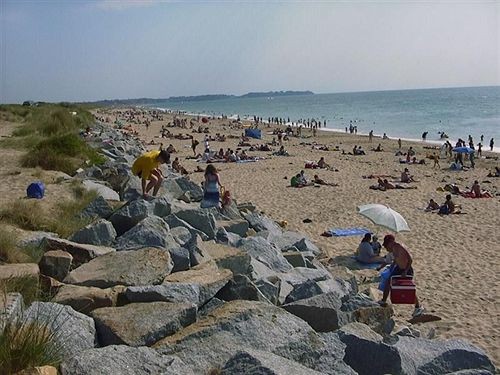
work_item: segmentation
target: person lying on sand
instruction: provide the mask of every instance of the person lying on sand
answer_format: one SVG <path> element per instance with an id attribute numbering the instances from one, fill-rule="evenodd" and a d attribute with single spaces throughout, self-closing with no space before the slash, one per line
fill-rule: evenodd
<path id="1" fill-rule="evenodd" d="M 378 181 L 378 185 L 374 185 L 370 186 L 370 189 L 384 191 L 394 189 L 407 189 L 405 190 L 412 189 L 417 189 L 417 187 L 415 186 L 403 186 L 398 184 L 394 184 L 390 182 L 386 179 L 381 180 L 379 177 Z"/>
<path id="2" fill-rule="evenodd" d="M 314 174 L 313 183 L 320 185 L 331 186 L 338 186 L 338 184 L 333 183 L 329 183 L 324 180 L 318 177 L 320 176 Z"/>

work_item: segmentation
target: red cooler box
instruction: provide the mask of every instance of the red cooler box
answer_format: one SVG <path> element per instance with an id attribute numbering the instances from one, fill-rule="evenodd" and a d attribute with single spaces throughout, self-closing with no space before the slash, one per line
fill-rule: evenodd
<path id="1" fill-rule="evenodd" d="M 391 279 L 391 287 L 390 296 L 392 304 L 415 304 L 416 300 L 416 287 L 412 276 L 403 277 L 401 276 L 393 276 Z"/>

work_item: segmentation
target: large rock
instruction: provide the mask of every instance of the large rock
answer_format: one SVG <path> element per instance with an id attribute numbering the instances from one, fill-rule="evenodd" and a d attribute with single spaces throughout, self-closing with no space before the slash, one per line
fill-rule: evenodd
<path id="1" fill-rule="evenodd" d="M 255 349 L 272 353 L 298 362 L 303 366 L 330 374 L 353 374 L 352 370 L 342 362 L 344 345 L 334 337 L 325 338 L 317 334 L 302 320 L 281 309 L 266 303 L 250 301 L 231 301 L 213 311 L 206 317 L 171 336 L 159 341 L 155 346 L 165 354 L 176 355 L 186 362 L 194 372 L 199 374 L 206 373 L 208 369 L 220 367 L 234 355 L 236 351 Z"/>
<path id="2" fill-rule="evenodd" d="M 39 263 L 40 270 L 42 274 L 53 278 L 61 282 L 67 275 L 70 271 L 72 264 L 73 258 L 71 254 L 62 250 L 46 251 L 41 259 Z"/>
<path id="3" fill-rule="evenodd" d="M 271 353 L 266 352 L 253 349 L 247 349 L 244 351 L 239 351 L 232 357 L 228 361 L 221 370 L 220 375 L 227 375 L 242 374 L 249 375 L 292 375 L 321 375 L 322 373 L 303 366 L 298 363 L 276 355 Z"/>
<path id="4" fill-rule="evenodd" d="M 112 224 L 117 232 L 118 236 L 120 236 L 131 229 L 140 222 L 151 214 L 153 213 L 153 204 L 143 199 L 139 199 L 130 201 L 113 213 L 109 219 Z"/>
<path id="5" fill-rule="evenodd" d="M 102 288 L 107 288 L 119 285 L 131 286 L 140 285 L 148 285 L 159 284 L 171 271 L 173 266 L 168 251 L 154 248 L 146 248 L 139 250 L 114 252 L 95 259 L 81 266 L 74 270 L 65 278 L 64 282 L 66 283 L 84 286 L 90 286 Z"/>
<path id="6" fill-rule="evenodd" d="M 482 350 L 462 340 L 451 340 L 441 341 L 407 337 L 400 337 L 394 346 L 404 361 L 405 367 L 407 373 L 432 375 L 445 374 L 457 371 L 470 369 L 479 370 L 486 370 L 495 373 L 495 368 L 492 362 Z"/>
<path id="7" fill-rule="evenodd" d="M 231 270 L 235 275 L 240 274 L 250 274 L 250 269 L 251 258 L 247 253 L 233 247 L 228 246 L 210 241 L 206 241 L 204 242 L 198 241 L 198 247 L 205 256 L 214 260 L 219 268 L 223 268 Z"/>
<path id="8" fill-rule="evenodd" d="M 200 185 L 197 184 L 190 180 L 185 177 L 180 177 L 172 179 L 167 179 L 164 185 L 169 194 L 175 198 L 180 199 L 183 195 L 188 194 L 191 202 L 198 202 L 202 200 L 203 196 L 203 190 Z"/>
<path id="9" fill-rule="evenodd" d="M 148 247 L 154 247 L 167 249 L 170 247 L 179 247 L 171 235 L 169 235 L 168 230 L 169 228 L 166 222 L 161 218 L 154 216 L 149 216 L 127 232 L 117 238 L 116 245 L 117 251 L 137 249 Z"/>
<path id="10" fill-rule="evenodd" d="M 359 322 L 367 325 L 376 332 L 384 335 L 390 333 L 394 327 L 395 324 L 392 318 L 394 311 L 391 305 L 383 307 L 366 295 L 360 293 L 349 297 L 348 299 L 344 299 L 338 315 L 340 324 L 344 325 L 351 322 Z"/>
<path id="11" fill-rule="evenodd" d="M 341 341 L 346 344 L 344 360 L 350 366 L 361 375 L 406 374 L 417 374 L 413 371 L 408 368 L 404 368 L 400 354 L 396 348 L 384 343 L 382 336 L 373 331 L 366 325 L 359 323 L 352 323 L 342 327 L 337 333 Z"/>
<path id="12" fill-rule="evenodd" d="M 217 231 L 215 239 L 217 243 L 219 243 L 234 247 L 238 247 L 241 245 L 241 241 L 242 237 L 234 233 L 228 232 L 223 228 L 219 228 Z"/>
<path id="13" fill-rule="evenodd" d="M 0 265 L 0 281 L 16 279 L 31 279 L 38 280 L 40 273 L 39 266 L 34 263 L 18 263 L 14 264 L 6 264 Z"/>
<path id="14" fill-rule="evenodd" d="M 117 302 L 119 294 L 124 291 L 125 287 L 120 286 L 106 289 L 102 289 L 94 287 L 88 287 L 72 285 L 67 284 L 60 287 L 56 295 L 52 298 L 52 302 L 70 306 L 75 310 L 82 313 L 87 314 L 97 308 L 115 306 Z"/>
<path id="15" fill-rule="evenodd" d="M 117 201 L 121 200 L 119 194 L 107 186 L 97 182 L 90 180 L 85 180 L 82 182 L 84 187 L 87 191 L 94 191 L 100 196 L 107 200 L 113 200 Z"/>
<path id="16" fill-rule="evenodd" d="M 214 239 L 216 232 L 216 222 L 214 217 L 209 211 L 202 209 L 188 209 L 179 211 L 175 214 L 179 219 L 183 220 L 193 227 L 202 232 L 210 239 Z"/>
<path id="17" fill-rule="evenodd" d="M 70 240 L 74 242 L 102 246 L 110 246 L 116 238 L 117 234 L 112 224 L 108 221 L 104 219 L 100 219 L 99 221 L 90 224 L 79 230 L 70 237 Z"/>
<path id="18" fill-rule="evenodd" d="M 245 220 L 219 220 L 216 224 L 217 228 L 224 228 L 227 232 L 237 234 L 242 237 L 246 237 L 247 232 L 249 228 L 249 223 Z"/>
<path id="19" fill-rule="evenodd" d="M 251 228 L 258 232 L 263 231 L 267 231 L 277 233 L 281 233 L 282 231 L 279 225 L 269 218 L 263 215 L 253 212 L 251 213 L 244 214 L 244 218 L 248 221 Z"/>
<path id="20" fill-rule="evenodd" d="M 99 218 L 108 219 L 113 212 L 113 207 L 101 196 L 99 196 L 94 200 L 86 207 L 82 211 L 79 216 L 83 218 L 92 218 L 90 219 Z"/>
<path id="21" fill-rule="evenodd" d="M 30 306 L 24 313 L 23 318 L 25 322 L 35 322 L 44 326 L 54 334 L 54 338 L 58 346 L 60 346 L 63 356 L 71 357 L 87 349 L 93 348 L 96 343 L 96 333 L 93 319 L 72 309 L 71 307 L 49 302 L 33 302 Z"/>
<path id="22" fill-rule="evenodd" d="M 340 325 L 337 311 L 339 310 L 342 304 L 341 298 L 335 293 L 330 292 L 325 294 L 320 294 L 313 297 L 286 304 L 282 306 L 284 309 L 307 322 L 316 332 L 328 332 L 338 329 Z"/>
<path id="23" fill-rule="evenodd" d="M 100 344 L 104 346 L 124 344 L 131 346 L 150 346 L 159 340 L 176 332 L 182 328 L 196 321 L 196 314 L 197 310 L 196 305 L 176 302 L 151 302 L 147 303 L 134 303 L 119 307 L 108 307 L 96 309 L 91 313 L 95 321 Z"/>
<path id="24" fill-rule="evenodd" d="M 19 247 L 31 247 L 36 248 L 42 245 L 43 241 L 46 237 L 59 238 L 59 236 L 57 233 L 41 231 L 30 231 L 22 234 L 22 238 L 19 242 Z"/>
<path id="25" fill-rule="evenodd" d="M 174 302 L 183 302 L 197 304 L 199 307 L 200 303 L 200 285 L 187 283 L 170 282 L 159 285 L 140 286 L 128 287 L 125 292 L 125 296 L 129 302 L 151 302 L 155 301 Z"/>
<path id="26" fill-rule="evenodd" d="M 178 272 L 168 275 L 162 284 L 179 283 L 184 283 L 199 287 L 200 291 L 199 303 L 197 304 L 200 306 L 216 295 L 217 292 L 225 286 L 232 276 L 232 272 L 225 269 L 220 269 L 212 262 L 206 262 L 187 271 Z"/>
<path id="27" fill-rule="evenodd" d="M 188 229 L 193 236 L 199 235 L 202 239 L 203 240 L 205 241 L 209 239 L 207 235 L 203 232 L 190 225 L 190 224 L 176 216 L 175 214 L 171 214 L 165 217 L 164 218 L 165 222 L 167 223 L 170 228 L 182 227 Z"/>
<path id="28" fill-rule="evenodd" d="M 220 299 L 225 301 L 240 300 L 249 300 L 267 302 L 269 303 L 269 301 L 260 291 L 257 287 L 247 276 L 243 275 L 236 275 L 217 293 L 216 297 Z"/>
<path id="29" fill-rule="evenodd" d="M 55 250 L 61 250 L 65 251 L 69 253 L 73 256 L 73 267 L 77 267 L 95 258 L 115 251 L 115 249 L 108 247 L 91 245 L 81 244 L 62 239 L 47 237 L 43 240 L 42 246 L 44 249 L 44 251 Z"/>
<path id="30" fill-rule="evenodd" d="M 292 270 L 293 268 L 282 255 L 281 251 L 262 237 L 252 237 L 243 239 L 239 249 L 243 251 L 264 264 L 272 270 L 278 272 L 286 272 Z"/>
<path id="31" fill-rule="evenodd" d="M 60 366 L 61 375 L 132 375 L 151 374 L 174 375 L 195 375 L 181 360 L 175 357 L 161 355 L 151 348 L 143 347 L 132 347 L 121 345 L 119 346 L 109 346 L 102 348 L 86 350 L 78 354 L 72 358 L 66 359 Z"/>
<path id="32" fill-rule="evenodd" d="M 4 291 L 0 291 L 0 332 L 2 332 L 6 324 L 22 316 L 22 311 L 24 306 L 23 301 L 23 296 L 19 293 L 4 293 Z"/>

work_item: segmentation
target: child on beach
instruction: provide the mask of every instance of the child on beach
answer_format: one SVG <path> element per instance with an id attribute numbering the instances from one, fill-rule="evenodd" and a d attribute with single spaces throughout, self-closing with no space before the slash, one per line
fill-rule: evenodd
<path id="1" fill-rule="evenodd" d="M 208 164 L 205 171 L 205 180 L 203 184 L 204 195 L 201 203 L 201 207 L 204 208 L 215 207 L 220 208 L 220 192 L 221 184 L 219 175 L 217 170 L 213 164 Z"/>

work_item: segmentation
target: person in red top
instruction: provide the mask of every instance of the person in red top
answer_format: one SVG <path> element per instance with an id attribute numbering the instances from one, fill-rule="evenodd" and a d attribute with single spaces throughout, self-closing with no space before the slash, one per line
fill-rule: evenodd
<path id="1" fill-rule="evenodd" d="M 401 244 L 397 242 L 392 234 L 389 234 L 384 237 L 383 245 L 388 251 L 392 253 L 394 260 L 391 266 L 392 271 L 390 276 L 402 275 L 403 277 L 408 276 L 413 276 L 412 257 L 406 248 Z M 386 306 L 391 287 L 388 281 L 383 292 L 383 299 L 378 303 L 382 306 Z M 415 309 L 413 313 L 413 317 L 421 316 L 425 309 L 420 304 L 417 297 L 415 300 Z"/>

